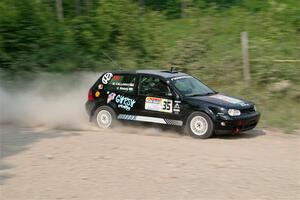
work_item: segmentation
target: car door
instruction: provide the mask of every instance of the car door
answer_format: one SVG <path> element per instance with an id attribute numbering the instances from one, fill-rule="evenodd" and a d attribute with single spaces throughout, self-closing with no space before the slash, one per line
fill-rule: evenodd
<path id="1" fill-rule="evenodd" d="M 164 80 L 157 76 L 147 75 L 141 75 L 139 81 L 138 90 L 138 94 L 137 107 L 139 108 L 138 113 L 139 115 L 149 117 L 150 120 L 151 117 L 169 120 L 180 120 L 179 116 L 177 115 L 177 111 L 175 106 L 177 106 L 176 96 L 174 92 Z M 160 121 L 162 120 L 157 120 Z"/>

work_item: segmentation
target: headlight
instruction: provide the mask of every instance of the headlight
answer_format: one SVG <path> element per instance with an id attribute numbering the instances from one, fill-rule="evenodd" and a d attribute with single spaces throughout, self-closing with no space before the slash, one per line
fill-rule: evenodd
<path id="1" fill-rule="evenodd" d="M 241 115 L 241 114 L 240 110 L 234 109 L 229 109 L 228 112 L 229 115 L 232 116 L 237 116 Z"/>
<path id="2" fill-rule="evenodd" d="M 256 113 L 257 109 L 255 105 L 254 106 L 253 108 Z"/>

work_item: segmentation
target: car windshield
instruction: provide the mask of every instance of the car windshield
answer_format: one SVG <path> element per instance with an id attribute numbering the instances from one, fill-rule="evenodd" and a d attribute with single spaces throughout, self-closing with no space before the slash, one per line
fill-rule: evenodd
<path id="1" fill-rule="evenodd" d="M 176 77 L 172 79 L 171 79 L 175 87 L 179 90 L 181 94 L 187 97 L 196 96 L 202 96 L 209 95 L 217 93 L 211 89 L 198 80 L 193 77 L 189 76 L 184 76 L 182 77 Z"/>

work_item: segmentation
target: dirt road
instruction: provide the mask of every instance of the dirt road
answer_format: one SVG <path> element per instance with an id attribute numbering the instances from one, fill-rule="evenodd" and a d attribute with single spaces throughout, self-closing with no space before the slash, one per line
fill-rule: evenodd
<path id="1" fill-rule="evenodd" d="M 255 130 L 236 137 L 224 136 L 206 140 L 197 140 L 175 133 L 152 128 L 130 127 L 102 131 L 86 130 L 49 130 L 41 128 L 27 128 L 1 127 L 1 155 L 0 174 L 1 200 L 83 199 L 87 200 L 110 199 L 192 199 L 215 200 L 227 199 L 250 200 L 289 200 L 300 199 L 300 135 L 287 135 L 267 131 Z"/>

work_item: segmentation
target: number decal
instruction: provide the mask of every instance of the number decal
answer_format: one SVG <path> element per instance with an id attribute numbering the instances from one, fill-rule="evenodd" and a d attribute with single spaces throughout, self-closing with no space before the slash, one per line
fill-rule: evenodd
<path id="1" fill-rule="evenodd" d="M 102 82 L 103 84 L 107 84 L 111 79 L 113 76 L 113 74 L 111 73 L 108 73 L 104 74 L 102 78 Z"/>
<path id="2" fill-rule="evenodd" d="M 160 111 L 167 112 L 172 112 L 172 100 L 166 99 L 162 99 L 162 110 Z"/>
<path id="3" fill-rule="evenodd" d="M 172 102 L 164 101 L 163 104 L 163 110 L 170 110 L 171 106 L 170 108 L 170 103 Z"/>

